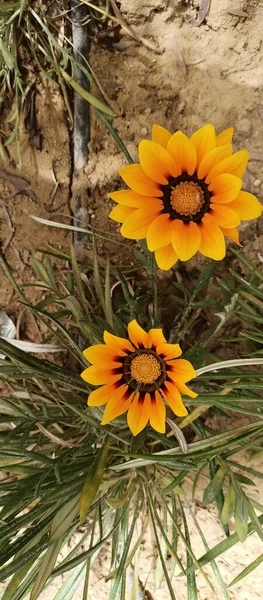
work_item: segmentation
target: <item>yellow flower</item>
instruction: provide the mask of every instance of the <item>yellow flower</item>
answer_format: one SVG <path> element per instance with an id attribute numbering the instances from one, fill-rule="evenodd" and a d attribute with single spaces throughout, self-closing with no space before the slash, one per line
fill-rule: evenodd
<path id="1" fill-rule="evenodd" d="M 120 231 L 123 236 L 130 239 L 146 239 L 149 251 L 155 252 L 156 261 L 160 269 L 167 270 L 173 266 L 177 260 L 187 261 L 198 252 L 215 260 L 222 260 L 226 254 L 225 236 L 239 244 L 239 240 L 237 227 L 241 220 L 253 219 L 262 215 L 262 206 L 254 195 L 241 190 L 242 178 L 250 155 L 246 149 L 233 153 L 232 143 L 233 128 L 228 129 L 216 136 L 214 125 L 208 124 L 197 131 L 189 138 L 180 131 L 172 135 L 165 129 L 157 125 L 153 125 L 152 140 L 142 140 L 139 145 L 139 154 L 140 164 L 132 164 L 120 169 L 120 175 L 130 189 L 114 192 L 108 195 L 119 204 L 109 213 L 112 219 L 123 224 Z"/>
<path id="2" fill-rule="evenodd" d="M 157 432 L 164 433 L 166 413 L 165 401 L 177 416 L 184 416 L 188 414 L 181 397 L 182 393 L 194 398 L 198 395 L 191 390 L 184 384 L 197 375 L 189 361 L 177 358 L 182 354 L 179 344 L 168 344 L 161 329 L 151 329 L 147 334 L 134 319 L 128 326 L 129 340 L 115 336 L 106 331 L 104 333 L 104 344 L 98 344 L 90 347 L 83 352 L 84 356 L 92 365 L 82 372 L 81 376 L 87 382 L 95 386 L 101 386 L 90 393 L 88 400 L 88 406 L 101 406 L 106 404 L 102 424 L 105 425 L 128 410 L 127 418 L 128 424 L 134 436 L 144 429 L 148 422 Z"/>

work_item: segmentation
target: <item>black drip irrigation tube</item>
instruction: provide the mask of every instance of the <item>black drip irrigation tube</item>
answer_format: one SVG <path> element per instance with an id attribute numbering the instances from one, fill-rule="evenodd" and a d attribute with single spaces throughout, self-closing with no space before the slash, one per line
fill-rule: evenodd
<path id="1" fill-rule="evenodd" d="M 87 177 L 84 172 L 89 157 L 88 144 L 90 140 L 90 104 L 74 90 L 74 114 L 73 137 L 73 158 L 72 181 L 71 191 L 72 195 L 71 202 L 73 214 L 74 226 L 83 227 L 87 227 L 89 223 L 89 215 L 87 207 L 88 203 L 88 190 Z M 83 57 L 88 59 L 90 50 L 90 41 L 87 31 L 88 10 L 88 6 L 81 4 L 79 0 L 70 0 L 72 23 L 72 32 L 73 52 L 77 62 L 87 68 Z M 77 256 L 87 247 L 87 234 L 80 232 L 74 232 L 74 244 Z M 76 66 L 74 72 L 74 79 L 81 87 L 88 91 L 90 86 L 87 78 L 82 69 Z"/>

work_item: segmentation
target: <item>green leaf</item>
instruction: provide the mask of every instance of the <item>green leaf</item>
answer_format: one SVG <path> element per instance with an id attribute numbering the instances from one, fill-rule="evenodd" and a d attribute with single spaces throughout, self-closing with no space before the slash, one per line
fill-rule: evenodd
<path id="1" fill-rule="evenodd" d="M 134 163 L 134 162 L 126 147 L 117 133 L 110 123 L 102 113 L 98 110 L 96 110 L 96 112 L 101 120 L 104 124 L 112 136 L 118 146 L 123 153 L 126 159 L 130 164 Z"/>
<path id="2" fill-rule="evenodd" d="M 60 68 L 60 73 L 64 78 L 78 94 L 97 109 L 103 113 L 104 113 L 112 117 L 115 116 L 111 108 L 108 107 L 101 102 L 81 86 L 65 71 L 61 69 Z"/>
<path id="3" fill-rule="evenodd" d="M 248 522 L 242 522 L 237 513 L 237 510 L 235 513 L 235 526 L 239 541 L 243 543 L 246 539 L 248 534 Z"/>
<path id="4" fill-rule="evenodd" d="M 54 567 L 61 547 L 61 541 L 60 539 L 52 543 L 52 544 L 48 549 L 45 555 L 41 561 L 41 565 L 32 590 L 30 596 L 30 600 L 35 600 L 37 599 Z"/>
<path id="5" fill-rule="evenodd" d="M 80 502 L 80 520 L 83 521 L 90 506 L 95 498 L 103 478 L 104 470 L 108 458 L 108 454 L 110 443 L 108 439 L 100 450 L 88 475 L 87 476 L 83 489 L 81 493 Z"/>
<path id="6" fill-rule="evenodd" d="M 227 525 L 229 522 L 234 512 L 235 506 L 236 497 L 235 494 L 233 487 L 231 483 L 230 482 L 224 499 L 224 502 L 221 514 L 221 520 L 223 525 Z"/>
<path id="7" fill-rule="evenodd" d="M 72 600 L 75 593 L 78 589 L 84 577 L 85 573 L 86 565 L 80 565 L 75 568 L 55 596 L 53 600 Z"/>
<path id="8" fill-rule="evenodd" d="M 249 574 L 260 565 L 263 560 L 263 554 L 262 554 L 258 557 L 252 562 L 243 570 L 242 569 L 241 573 L 229 583 L 228 587 L 230 587 L 234 585 L 240 581 Z"/>
<path id="9" fill-rule="evenodd" d="M 204 492 L 203 498 L 203 502 L 206 506 L 207 505 L 214 501 L 220 493 L 222 489 L 223 484 L 225 477 L 225 472 L 222 467 L 219 467 L 216 472 L 216 473 L 207 487 Z"/>

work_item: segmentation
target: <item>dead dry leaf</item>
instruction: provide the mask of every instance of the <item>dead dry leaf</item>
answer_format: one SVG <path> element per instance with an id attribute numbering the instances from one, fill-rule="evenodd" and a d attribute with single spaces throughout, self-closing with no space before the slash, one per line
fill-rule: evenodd
<path id="1" fill-rule="evenodd" d="M 243 11 L 239 9 L 230 9 L 226 12 L 229 12 L 227 13 L 234 16 L 243 17 L 247 17 L 247 14 Z"/>
<path id="2" fill-rule="evenodd" d="M 7 172 L 0 168 L 0 178 L 4 179 L 10 183 L 19 190 L 15 195 L 21 193 L 25 195 L 33 200 L 37 201 L 37 197 L 36 195 L 30 187 L 30 182 L 21 177 Z"/>
<path id="3" fill-rule="evenodd" d="M 183 54 L 178 41 L 175 35 L 171 35 L 170 37 L 171 41 L 171 49 L 176 59 L 178 65 L 184 77 L 187 77 L 187 69 Z"/>
<path id="4" fill-rule="evenodd" d="M 192 20 L 191 23 L 192 25 L 196 26 L 200 26 L 206 17 L 208 13 L 210 8 L 211 0 L 200 0 L 199 12 L 198 17 L 196 20 Z"/>

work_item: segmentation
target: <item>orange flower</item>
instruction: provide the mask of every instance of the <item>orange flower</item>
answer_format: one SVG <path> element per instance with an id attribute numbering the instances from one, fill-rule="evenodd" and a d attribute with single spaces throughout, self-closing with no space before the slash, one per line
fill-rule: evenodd
<path id="1" fill-rule="evenodd" d="M 179 344 L 168 344 L 161 329 L 151 329 L 147 334 L 134 319 L 128 326 L 129 340 L 115 336 L 106 331 L 104 333 L 104 344 L 98 344 L 90 347 L 83 352 L 84 356 L 92 365 L 82 372 L 81 377 L 87 382 L 95 386 L 101 386 L 90 393 L 88 400 L 88 406 L 101 406 L 106 404 L 102 424 L 106 424 L 128 411 L 127 418 L 128 424 L 134 436 L 144 429 L 148 422 L 157 432 L 165 433 L 166 402 L 177 416 L 184 416 L 188 414 L 181 397 L 182 393 L 194 398 L 198 395 L 191 390 L 184 384 L 197 375 L 189 361 L 177 358 L 182 354 Z"/>
<path id="2" fill-rule="evenodd" d="M 229 128 L 216 136 L 214 125 L 208 124 L 197 131 L 189 138 L 180 131 L 172 135 L 166 129 L 153 124 L 152 141 L 144 140 L 139 143 L 139 154 L 140 164 L 131 164 L 120 169 L 120 176 L 131 189 L 114 192 L 108 195 L 119 204 L 109 213 L 112 219 L 123 224 L 120 231 L 124 237 L 132 239 L 146 239 L 149 251 L 155 252 L 156 261 L 160 269 L 167 270 L 173 266 L 177 260 L 187 261 L 198 252 L 215 260 L 222 260 L 226 254 L 225 236 L 239 244 L 239 240 L 237 227 L 241 220 L 253 219 L 262 215 L 262 206 L 254 195 L 241 190 L 242 178 L 250 155 L 246 149 L 233 154 L 232 144 L 233 128 Z"/>

